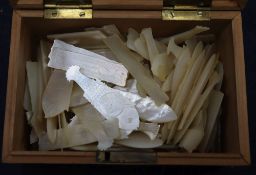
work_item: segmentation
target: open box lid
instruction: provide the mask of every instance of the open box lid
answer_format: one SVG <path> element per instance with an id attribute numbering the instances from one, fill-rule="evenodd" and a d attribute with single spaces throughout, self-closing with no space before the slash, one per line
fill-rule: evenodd
<path id="1" fill-rule="evenodd" d="M 163 19 L 165 15 L 170 17 L 168 17 L 164 19 L 171 20 L 173 19 L 180 20 L 180 18 L 171 17 L 170 16 L 173 12 L 173 10 L 178 11 L 183 11 L 178 15 L 183 15 L 185 11 L 197 11 L 198 16 L 198 9 L 203 11 L 222 10 L 241 10 L 246 4 L 247 0 L 129 0 L 125 1 L 121 0 L 10 0 L 12 5 L 16 9 L 45 9 L 45 18 L 92 18 L 93 10 L 138 10 L 163 11 Z M 203 20 L 208 18 L 200 17 L 195 20 Z M 188 15 L 193 15 L 193 13 L 189 13 Z M 59 15 L 61 12 L 64 16 Z M 60 9 L 66 9 L 61 11 Z M 58 10 L 56 14 L 56 9 Z"/>
<path id="2" fill-rule="evenodd" d="M 205 4 L 209 5 L 209 1 L 211 4 L 212 9 L 220 9 L 218 10 L 225 9 L 229 9 L 231 10 L 235 8 L 238 9 L 242 9 L 246 4 L 247 0 L 130 0 L 126 1 L 118 0 L 10 0 L 10 1 L 14 8 L 27 8 L 25 9 L 32 8 L 30 9 L 37 8 L 44 8 L 44 4 L 49 3 L 64 3 L 69 4 L 73 2 L 76 4 L 80 3 L 83 4 L 92 4 L 95 9 L 147 9 L 145 10 L 161 9 L 165 3 L 167 5 L 184 4 L 196 4 L 200 5 Z"/>

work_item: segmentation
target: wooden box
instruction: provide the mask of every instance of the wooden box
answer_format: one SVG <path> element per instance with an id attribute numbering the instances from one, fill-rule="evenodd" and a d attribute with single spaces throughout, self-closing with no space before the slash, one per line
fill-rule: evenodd
<path id="1" fill-rule="evenodd" d="M 131 0 L 127 1 L 115 0 L 92 0 L 93 12 L 93 19 L 44 19 L 43 0 L 16 0 L 13 4 L 14 8 L 12 22 L 11 45 L 10 49 L 9 66 L 7 90 L 2 161 L 8 163 L 61 163 L 94 164 L 103 163 L 97 160 L 99 152 L 57 151 L 42 152 L 40 151 L 32 151 L 28 150 L 29 140 L 28 128 L 23 108 L 23 100 L 25 84 L 25 61 L 36 56 L 36 47 L 39 43 L 39 39 L 47 34 L 54 33 L 78 31 L 90 26 L 99 27 L 106 24 L 115 24 L 123 34 L 127 32 L 128 27 L 132 27 L 139 30 L 145 27 L 152 27 L 155 37 L 168 36 L 175 33 L 189 29 L 195 25 L 203 25 L 211 27 L 211 31 L 216 35 L 222 62 L 225 70 L 223 91 L 225 95 L 223 103 L 223 110 L 221 128 L 222 133 L 221 138 L 222 143 L 220 152 L 216 153 L 182 153 L 170 151 L 157 151 L 150 153 L 149 160 L 153 155 L 154 161 L 122 162 L 113 162 L 105 161 L 104 163 L 141 164 L 176 165 L 250 165 L 250 155 L 248 133 L 247 104 L 243 46 L 243 37 L 241 16 L 239 5 L 243 4 L 243 1 L 221 0 L 213 0 L 210 13 L 209 13 L 210 21 L 190 20 L 162 20 L 163 0 Z M 140 152 L 132 155 L 139 158 Z M 112 156 L 110 151 L 108 156 Z"/>

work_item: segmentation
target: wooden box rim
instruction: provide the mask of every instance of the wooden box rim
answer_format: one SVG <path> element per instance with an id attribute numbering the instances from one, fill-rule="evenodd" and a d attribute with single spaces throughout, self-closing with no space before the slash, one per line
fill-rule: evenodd
<path id="1" fill-rule="evenodd" d="M 250 156 L 248 126 L 248 119 L 247 118 L 238 118 L 240 150 L 240 154 L 222 153 L 211 154 L 207 153 L 193 154 L 193 156 L 189 156 L 185 154 L 169 153 L 161 154 L 163 153 L 157 153 L 157 164 L 165 165 L 169 165 L 170 160 L 172 165 L 235 165 L 239 166 L 244 165 L 249 165 L 251 161 Z M 86 162 L 86 164 L 97 164 L 95 157 L 96 157 L 96 152 L 86 152 L 77 154 L 69 152 L 62 153 L 54 151 L 49 154 L 49 152 L 21 151 L 15 151 L 11 150 L 11 144 L 10 135 L 14 132 L 10 130 L 13 125 L 13 119 L 8 120 L 6 116 L 12 115 L 12 108 L 6 108 L 4 128 L 3 150 L 2 157 L 3 162 L 10 163 L 70 163 L 70 159 L 72 159 L 74 163 L 80 164 Z M 19 32 L 22 18 L 27 17 L 38 17 L 43 18 L 43 0 L 12 0 L 15 9 L 13 12 L 12 31 L 10 59 L 8 76 L 14 72 L 12 65 L 13 58 L 17 56 L 14 51 L 20 46 L 16 39 L 21 37 Z M 240 69 L 238 65 L 244 65 L 243 60 L 241 63 L 241 59 L 235 59 L 238 57 L 243 57 L 243 43 L 241 17 L 240 11 L 222 11 L 214 10 L 210 12 L 211 19 L 232 19 L 234 48 L 241 48 L 234 50 L 235 69 Z M 115 9 L 110 10 L 100 9 L 95 10 L 94 18 L 107 18 L 117 16 L 114 18 L 126 18 L 128 14 L 132 18 L 144 18 L 161 19 L 161 14 L 158 2 L 162 8 L 162 0 L 153 0 L 154 2 L 158 1 L 154 7 L 159 9 L 147 10 L 124 10 L 120 11 Z M 237 95 L 241 98 L 240 104 L 242 107 L 238 111 L 238 113 L 247 113 L 246 97 L 243 97 L 244 94 L 239 92 L 245 92 L 246 88 L 245 79 L 243 78 L 244 72 L 243 68 L 236 76 L 240 77 L 239 82 L 236 82 L 238 89 Z M 220 8 L 221 9 L 226 9 L 230 7 L 230 9 L 239 7 L 237 2 L 243 2 L 245 0 L 238 0 L 236 2 L 228 0 L 215 0 L 216 9 Z M 12 93 L 8 90 L 6 97 L 8 104 L 8 99 L 12 98 Z M 132 2 L 142 2 L 142 6 L 148 0 L 132 0 Z M 14 86 L 12 79 L 8 81 L 8 87 Z M 91 0 L 94 2 L 98 2 L 102 7 L 101 0 Z M 115 5 L 119 5 L 121 1 L 113 0 L 114 1 L 108 0 L 112 2 L 119 2 Z M 221 15 L 225 12 L 225 16 Z"/>

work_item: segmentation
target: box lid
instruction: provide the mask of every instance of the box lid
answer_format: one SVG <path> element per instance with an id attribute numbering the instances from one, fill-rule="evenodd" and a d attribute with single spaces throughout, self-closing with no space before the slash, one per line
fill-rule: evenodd
<path id="1" fill-rule="evenodd" d="M 246 4 L 247 0 L 125 0 L 127 1 L 119 0 L 10 0 L 11 3 L 14 8 L 21 9 L 42 9 L 44 8 L 44 4 L 51 2 L 51 3 L 62 4 L 60 3 L 69 4 L 92 4 L 92 8 L 95 9 L 106 9 L 119 10 L 126 9 L 147 10 L 160 10 L 165 6 L 180 4 L 182 5 L 195 4 L 201 6 L 210 5 L 211 9 L 214 10 L 238 10 L 243 8 Z"/>

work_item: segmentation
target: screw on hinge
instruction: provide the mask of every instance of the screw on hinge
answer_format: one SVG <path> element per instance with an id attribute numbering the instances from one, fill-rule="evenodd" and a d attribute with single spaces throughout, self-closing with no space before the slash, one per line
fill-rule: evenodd
<path id="1" fill-rule="evenodd" d="M 198 11 L 197 14 L 198 16 L 202 17 L 203 16 L 203 12 L 202 11 Z"/>
<path id="2" fill-rule="evenodd" d="M 85 12 L 80 12 L 79 15 L 80 17 L 84 17 L 85 16 Z"/>
<path id="3" fill-rule="evenodd" d="M 58 11 L 53 11 L 52 14 L 53 17 L 56 17 L 58 13 L 56 12 Z"/>
<path id="4" fill-rule="evenodd" d="M 175 17 L 175 13 L 173 12 L 171 12 L 171 17 L 174 18 Z"/>
<path id="5" fill-rule="evenodd" d="M 171 12 L 166 11 L 168 12 L 164 14 L 166 18 L 174 18 L 175 17 L 175 13 L 173 11 Z"/>

